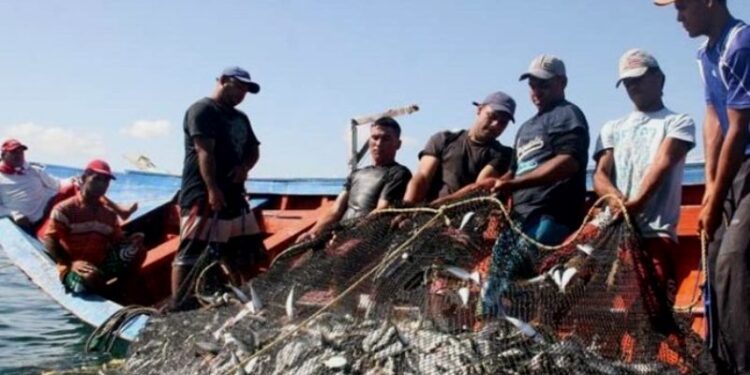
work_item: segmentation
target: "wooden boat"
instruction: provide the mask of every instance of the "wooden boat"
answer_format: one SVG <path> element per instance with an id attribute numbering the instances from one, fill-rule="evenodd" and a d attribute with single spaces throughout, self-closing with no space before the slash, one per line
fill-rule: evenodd
<path id="1" fill-rule="evenodd" d="M 341 179 L 261 179 L 248 182 L 255 190 L 250 202 L 265 237 L 264 242 L 271 258 L 293 242 L 295 238 L 313 225 L 323 210 L 330 206 L 341 189 Z M 30 280 L 64 308 L 88 324 L 97 327 L 122 308 L 126 301 L 115 297 L 110 300 L 97 295 L 73 296 L 65 291 L 59 279 L 55 263 L 38 240 L 22 231 L 6 217 L 0 220 L 0 245 L 12 262 L 28 276 Z M 153 307 L 170 296 L 170 278 L 171 264 L 179 243 L 179 211 L 174 198 L 134 218 L 123 226 L 127 232 L 139 231 L 145 233 L 145 244 L 148 249 L 147 258 L 132 282 L 127 285 L 123 295 L 127 296 L 127 303 Z M 120 338 L 132 341 L 147 322 L 147 317 L 141 316 L 128 323 L 120 332 Z"/>
<path id="2" fill-rule="evenodd" d="M 342 179 L 261 179 L 249 181 L 249 187 L 252 192 L 251 205 L 265 236 L 264 242 L 268 250 L 270 259 L 292 243 L 297 236 L 311 227 L 323 211 L 330 207 L 341 188 Z M 98 326 L 121 308 L 124 301 L 116 299 L 110 300 L 94 295 L 82 297 L 66 294 L 61 286 L 55 266 L 39 241 L 25 234 L 7 219 L 0 219 L 0 244 L 14 264 L 26 273 L 30 279 L 57 302 L 85 322 L 93 326 Z M 124 224 L 127 231 L 142 231 L 146 236 L 146 245 L 149 250 L 146 260 L 139 271 L 135 281 L 124 293 L 129 297 L 127 302 L 148 306 L 153 306 L 166 299 L 170 293 L 170 268 L 178 245 L 179 211 L 173 199 Z M 700 242 L 697 232 L 697 222 L 703 191 L 703 185 L 689 185 L 683 187 L 683 198 L 681 218 L 678 230 L 680 245 L 680 253 L 671 255 L 677 267 L 678 292 L 674 309 L 681 314 L 690 314 L 695 332 L 704 333 L 704 316 L 699 285 L 701 281 L 700 260 Z M 147 321 L 147 317 L 138 317 L 121 330 L 121 337 L 132 341 Z"/>

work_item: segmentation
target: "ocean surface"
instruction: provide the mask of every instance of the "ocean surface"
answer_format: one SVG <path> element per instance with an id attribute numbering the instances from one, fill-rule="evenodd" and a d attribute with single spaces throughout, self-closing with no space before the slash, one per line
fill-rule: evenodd
<path id="1" fill-rule="evenodd" d="M 0 374 L 36 374 L 51 370 L 64 370 L 99 364 L 112 358 L 99 355 L 84 355 L 83 349 L 86 338 L 94 329 L 77 320 L 73 315 L 59 306 L 38 288 L 6 258 L 4 251 L 0 250 L 0 324 Z M 140 207 L 136 214 L 146 212 L 171 198 L 179 188 L 179 177 L 138 173 L 117 173 L 117 178 L 110 186 L 108 196 L 118 203 L 139 202 Z M 684 184 L 700 184 L 703 180 L 703 164 L 693 164 L 686 167 L 684 179 Z M 48 166 L 47 171 L 56 177 L 66 178 L 80 174 L 80 170 L 64 167 Z M 115 352 L 115 356 L 124 354 L 124 345 L 119 345 Z M 339 185 L 344 182 L 342 178 L 340 182 L 331 182 Z"/>

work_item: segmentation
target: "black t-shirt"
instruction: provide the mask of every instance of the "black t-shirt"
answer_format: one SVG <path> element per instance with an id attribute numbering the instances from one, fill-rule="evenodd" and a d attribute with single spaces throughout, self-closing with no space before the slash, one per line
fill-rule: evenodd
<path id="1" fill-rule="evenodd" d="M 512 158 L 513 150 L 509 147 L 501 145 L 496 139 L 490 143 L 483 145 L 476 143 L 470 139 L 466 130 L 456 132 L 446 131 L 435 134 L 431 137 L 425 147 L 419 154 L 420 159 L 425 155 L 430 155 L 435 157 L 440 161 L 440 165 L 428 189 L 426 200 L 430 201 L 453 193 L 465 186 L 474 183 L 482 169 L 489 164 L 500 174 L 504 174 L 508 169 Z"/>
<path id="2" fill-rule="evenodd" d="M 193 104 L 187 111 L 184 118 L 184 134 L 185 156 L 183 169 L 181 190 L 179 202 L 181 207 L 189 209 L 197 200 L 207 200 L 207 188 L 200 173 L 197 154 L 193 141 L 195 137 L 199 137 L 214 140 L 215 174 L 216 183 L 223 193 L 227 203 L 228 209 L 246 207 L 244 183 L 233 183 L 229 175 L 233 168 L 240 165 L 253 147 L 257 147 L 259 143 L 252 129 L 248 117 L 242 112 L 233 108 L 226 108 L 210 98 L 204 98 Z"/>
<path id="3" fill-rule="evenodd" d="M 375 209 L 379 200 L 382 199 L 391 203 L 400 202 L 403 198 L 407 186 L 411 176 L 409 169 L 397 163 L 387 166 L 370 166 L 356 170 L 350 174 L 344 186 L 345 190 L 349 193 L 346 210 L 343 219 L 351 219 L 363 216 L 369 213 Z"/>
<path id="4" fill-rule="evenodd" d="M 586 187 L 585 183 L 588 149 L 590 140 L 587 121 L 581 110 L 576 105 L 564 100 L 545 112 L 538 113 L 522 125 L 517 134 L 515 144 L 515 156 L 511 168 L 517 177 L 530 172 L 557 155 L 566 154 L 571 155 L 579 163 L 579 168 L 574 176 L 548 185 L 532 187 L 517 191 L 513 194 L 514 210 L 525 219 L 532 215 L 550 215 L 559 223 L 567 226 L 572 229 L 579 226 L 582 218 Z"/>

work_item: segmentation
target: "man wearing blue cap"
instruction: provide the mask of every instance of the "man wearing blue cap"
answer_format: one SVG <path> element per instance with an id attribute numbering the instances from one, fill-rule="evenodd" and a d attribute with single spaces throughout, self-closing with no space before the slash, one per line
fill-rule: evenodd
<path id="1" fill-rule="evenodd" d="M 704 123 L 705 187 L 702 212 L 699 217 L 699 228 L 710 240 L 708 251 L 708 281 L 713 301 L 708 306 L 710 348 L 722 374 L 750 374 L 750 272 L 750 186 L 750 33 L 750 27 L 744 22 L 733 17 L 728 8 L 726 0 L 654 0 L 657 5 L 674 4 L 678 20 L 691 37 L 707 36 L 698 53 L 698 61 L 705 88 L 706 112 Z"/>
<path id="2" fill-rule="evenodd" d="M 220 254 L 234 282 L 245 282 L 252 267 L 262 260 L 265 255 L 261 235 L 254 215 L 250 212 L 244 185 L 249 172 L 259 159 L 259 142 L 254 133 L 247 115 L 234 107 L 241 103 L 248 92 L 256 95 L 261 88 L 251 78 L 247 71 L 238 67 L 230 67 L 222 71 L 212 95 L 196 102 L 187 110 L 184 120 L 185 154 L 179 203 L 181 208 L 180 246 L 172 268 L 172 287 L 173 297 L 182 288 L 187 274 L 196 264 L 206 250 L 209 243 L 218 244 Z M 174 298 L 176 306 L 182 302 Z"/>
<path id="3" fill-rule="evenodd" d="M 496 92 L 487 96 L 483 102 L 474 104 L 477 108 L 477 114 L 472 127 L 468 130 L 439 132 L 431 137 L 423 150 L 419 153 L 420 163 L 416 172 L 409 182 L 403 201 L 407 206 L 431 201 L 447 196 L 458 191 L 463 187 L 488 177 L 500 177 L 507 171 L 512 155 L 512 149 L 499 143 L 496 138 L 500 136 L 510 121 L 514 121 L 514 115 L 516 104 L 512 98 L 503 92 Z"/>

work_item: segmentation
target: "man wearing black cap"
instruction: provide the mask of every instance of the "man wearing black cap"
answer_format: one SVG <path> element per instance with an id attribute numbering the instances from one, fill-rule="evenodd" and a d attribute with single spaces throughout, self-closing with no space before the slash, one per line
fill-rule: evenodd
<path id="1" fill-rule="evenodd" d="M 252 81 L 248 72 L 238 67 L 231 67 L 224 70 L 217 81 L 213 94 L 194 103 L 187 111 L 184 119 L 185 155 L 179 204 L 181 208 L 181 243 L 172 268 L 172 287 L 173 295 L 181 288 L 186 276 L 207 248 L 208 242 L 219 244 L 222 259 L 229 268 L 233 282 L 245 282 L 252 268 L 265 254 L 257 223 L 245 197 L 245 181 L 249 172 L 259 159 L 259 142 L 254 133 L 247 115 L 235 107 L 241 103 L 247 93 L 256 94 L 260 89 L 259 85 Z"/>
<path id="2" fill-rule="evenodd" d="M 496 138 L 500 136 L 510 121 L 514 121 L 515 101 L 502 91 L 490 94 L 482 103 L 474 103 L 477 107 L 477 114 L 471 129 L 456 132 L 444 131 L 433 135 L 419 155 L 420 161 L 418 169 L 410 181 L 403 200 L 405 204 L 410 205 L 433 201 L 456 192 L 463 187 L 489 177 L 498 177 L 506 173 L 512 157 L 512 149 L 500 144 Z"/>

